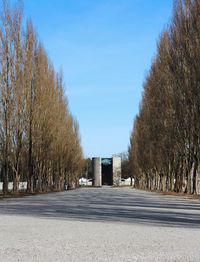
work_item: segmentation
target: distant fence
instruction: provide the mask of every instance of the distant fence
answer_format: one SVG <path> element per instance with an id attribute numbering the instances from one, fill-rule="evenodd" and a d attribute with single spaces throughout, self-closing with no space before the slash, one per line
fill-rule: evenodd
<path id="1" fill-rule="evenodd" d="M 122 178 L 121 181 L 121 186 L 131 186 L 131 178 L 130 177 L 126 179 Z M 132 178 L 132 186 L 134 186 L 134 178 Z"/>
<path id="2" fill-rule="evenodd" d="M 82 186 L 92 186 L 92 179 L 87 179 L 83 177 L 79 179 L 79 185 Z M 121 186 L 131 186 L 131 179 L 130 177 L 126 179 L 122 178 L 121 181 Z M 132 184 L 134 187 L 134 179 L 132 179 Z"/>
<path id="3" fill-rule="evenodd" d="M 27 182 L 20 182 L 19 185 L 19 190 L 22 191 L 27 189 Z M 9 182 L 8 185 L 8 190 L 11 191 L 13 190 L 13 182 Z M 3 189 L 3 184 L 4 183 L 0 182 L 0 191 L 4 190 Z"/>
<path id="4" fill-rule="evenodd" d="M 79 185 L 82 186 L 92 186 L 92 179 L 87 179 L 82 177 L 82 178 L 79 179 Z M 121 182 L 121 186 L 130 186 L 131 184 L 131 178 L 123 179 L 122 177 Z M 27 188 L 27 182 L 20 182 L 19 185 L 19 190 L 21 191 L 25 191 Z M 13 190 L 13 182 L 9 182 L 8 185 L 8 190 L 11 191 Z M 3 184 L 4 183 L 0 182 L 0 193 L 3 189 Z M 134 184 L 134 178 L 133 180 L 133 186 Z"/>
<path id="5" fill-rule="evenodd" d="M 92 186 L 92 179 L 87 179 L 83 177 L 79 179 L 79 185 L 82 186 Z"/>

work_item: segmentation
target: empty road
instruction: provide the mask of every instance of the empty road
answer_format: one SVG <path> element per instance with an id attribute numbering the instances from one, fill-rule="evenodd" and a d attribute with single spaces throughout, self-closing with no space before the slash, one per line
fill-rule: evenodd
<path id="1" fill-rule="evenodd" d="M 183 197 L 165 196 L 155 193 L 146 192 L 128 188 L 118 188 L 105 187 L 101 188 L 83 188 L 78 190 L 40 195 L 14 199 L 8 199 L 0 201 L 0 261 L 27 261 L 66 261 L 110 261 L 200 261 L 200 200 L 193 200 Z"/>

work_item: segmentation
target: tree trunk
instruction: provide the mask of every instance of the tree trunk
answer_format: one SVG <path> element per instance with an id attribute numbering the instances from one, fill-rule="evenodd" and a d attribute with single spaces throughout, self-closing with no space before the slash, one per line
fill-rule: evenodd
<path id="1" fill-rule="evenodd" d="M 14 172 L 13 181 L 13 193 L 18 193 L 19 189 L 19 183 L 20 177 L 17 171 Z"/>
<path id="2" fill-rule="evenodd" d="M 196 188 L 196 183 L 197 171 L 198 165 L 196 160 L 195 162 L 193 172 L 193 183 L 192 181 L 193 185 L 193 189 L 192 194 L 196 194 L 197 193 Z"/>
<path id="3" fill-rule="evenodd" d="M 9 183 L 8 178 L 8 164 L 6 160 L 5 161 L 3 171 L 3 194 L 5 197 L 8 193 L 8 181 Z"/>

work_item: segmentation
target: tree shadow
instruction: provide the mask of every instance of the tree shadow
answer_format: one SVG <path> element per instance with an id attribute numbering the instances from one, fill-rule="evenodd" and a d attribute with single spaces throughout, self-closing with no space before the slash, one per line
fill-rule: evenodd
<path id="1" fill-rule="evenodd" d="M 21 215 L 47 218 L 76 220 L 87 221 L 118 222 L 146 225 L 150 225 L 168 227 L 177 227 L 200 228 L 200 200 L 188 200 L 181 197 L 165 196 L 158 194 L 129 189 L 98 188 L 100 189 L 89 188 L 79 189 L 79 190 L 43 195 L 30 196 L 17 199 L 8 199 L 0 202 L 0 214 L 9 215 Z"/>

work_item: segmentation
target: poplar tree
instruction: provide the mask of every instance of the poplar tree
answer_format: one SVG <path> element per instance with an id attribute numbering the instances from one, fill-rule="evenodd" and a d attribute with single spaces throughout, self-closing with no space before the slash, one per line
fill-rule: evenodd
<path id="1" fill-rule="evenodd" d="M 8 194 L 8 182 L 13 182 L 13 193 L 19 192 L 19 185 L 20 181 L 27 182 L 27 192 L 31 193 L 38 191 L 63 190 L 67 184 L 72 187 L 78 187 L 78 179 L 81 173 L 83 157 L 78 125 L 77 121 L 73 117 L 68 106 L 66 95 L 64 93 L 64 86 L 62 72 L 57 73 L 45 50 L 40 40 L 30 19 L 27 22 L 25 31 L 22 27 L 22 21 L 23 17 L 22 4 L 19 2 L 14 8 L 10 8 L 7 0 L 2 0 L 2 4 L 0 22 L 0 129 L 0 172 L 3 183 L 3 195 Z"/>
<path id="2" fill-rule="evenodd" d="M 144 84 L 144 91 L 138 116 L 136 117 L 134 127 L 131 136 L 129 150 L 129 159 L 131 167 L 137 182 L 137 187 L 167 191 L 186 192 L 195 194 L 197 191 L 197 175 L 199 171 L 200 153 L 200 123 L 199 119 L 200 111 L 200 66 L 199 62 L 200 54 L 200 0 L 178 0 L 174 2 L 173 16 L 171 23 L 165 31 L 160 36 L 156 55 Z"/>

